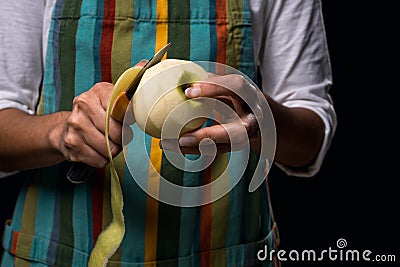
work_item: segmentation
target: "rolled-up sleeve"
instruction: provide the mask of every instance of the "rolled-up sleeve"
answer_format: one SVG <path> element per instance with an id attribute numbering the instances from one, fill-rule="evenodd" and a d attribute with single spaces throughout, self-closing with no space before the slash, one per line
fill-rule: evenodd
<path id="1" fill-rule="evenodd" d="M 34 114 L 38 100 L 43 71 L 42 60 L 42 38 L 43 16 L 45 1 L 16 0 L 12 1 L 4 0 L 0 0 L 0 100 L 0 110 L 10 108 L 18 109 L 30 114 Z M 17 172 L 0 172 L 0 178 L 6 177 Z"/>
<path id="2" fill-rule="evenodd" d="M 256 62 L 258 66 L 261 77 L 263 91 L 282 104 L 289 107 L 300 107 L 310 109 L 320 116 L 325 126 L 325 137 L 317 158 L 312 164 L 303 169 L 292 169 L 282 165 L 277 165 L 289 175 L 309 177 L 314 175 L 319 171 L 336 129 L 336 116 L 329 90 L 332 84 L 331 68 L 322 15 L 321 4 L 319 0 L 303 0 L 293 1 L 277 0 L 273 1 L 263 0 L 249 0 L 253 21 L 253 33 Z"/>
<path id="3" fill-rule="evenodd" d="M 10 1 L 0 0 L 0 54 L 0 109 L 13 108 L 19 109 L 31 114 L 35 113 L 35 108 L 38 100 L 40 87 L 42 79 L 43 66 L 42 61 L 42 33 L 43 23 L 44 1 L 36 1 L 22 0 Z"/>

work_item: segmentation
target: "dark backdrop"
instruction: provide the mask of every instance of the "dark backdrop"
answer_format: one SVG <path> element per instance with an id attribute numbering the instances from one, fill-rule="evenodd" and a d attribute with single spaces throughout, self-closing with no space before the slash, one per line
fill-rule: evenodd
<path id="1" fill-rule="evenodd" d="M 399 191 L 396 185 L 400 176 L 397 172 L 399 155 L 398 144 L 396 97 L 400 88 L 398 83 L 400 71 L 395 52 L 399 46 L 395 39 L 400 31 L 396 25 L 400 14 L 396 14 L 395 1 L 322 0 L 323 9 L 333 73 L 334 84 L 331 93 L 336 109 L 338 118 L 338 129 L 321 170 L 315 177 L 306 179 L 285 176 L 281 171 L 274 167 L 270 174 L 270 180 L 272 200 L 281 236 L 281 248 L 288 251 L 306 249 L 321 250 L 329 247 L 336 248 L 336 241 L 340 238 L 346 239 L 348 249 L 371 250 L 374 254 L 394 254 L 397 258 L 397 267 L 400 261 L 399 220 L 396 215 L 399 211 Z M 10 217 L 16 195 L 16 189 L 21 182 L 15 176 L 10 179 L 0 180 L 0 220 Z M 285 262 L 282 266 L 396 266 L 392 263 L 338 262 L 328 261 L 323 264 L 307 262 Z"/>
<path id="2" fill-rule="evenodd" d="M 400 199 L 397 184 L 400 177 L 397 170 L 399 165 L 399 136 L 396 126 L 399 121 L 397 107 L 395 102 L 400 90 L 399 79 L 400 69 L 395 52 L 400 47 L 395 39 L 400 31 L 398 20 L 400 14 L 396 14 L 395 1 L 323 0 L 323 11 L 333 72 L 333 85 L 331 92 L 338 118 L 337 131 L 321 171 L 311 179 L 288 177 L 275 168 L 271 171 L 270 180 L 272 199 L 281 235 L 281 248 L 288 251 L 292 249 L 311 249 L 318 250 L 336 248 L 336 242 L 340 237 L 347 240 L 347 249 L 370 250 L 375 254 L 396 254 L 397 263 L 336 262 L 326 261 L 323 265 L 334 266 L 399 266 L 400 259 L 399 224 L 398 216 Z M 286 262 L 282 266 L 320 266 L 322 263 L 298 262 Z"/>

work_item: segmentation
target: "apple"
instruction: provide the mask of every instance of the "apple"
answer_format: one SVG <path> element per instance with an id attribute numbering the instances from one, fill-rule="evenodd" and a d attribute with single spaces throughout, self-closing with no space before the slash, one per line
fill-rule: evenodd
<path id="1" fill-rule="evenodd" d="M 187 132 L 192 131 L 202 126 L 207 118 L 201 117 L 195 114 L 204 114 L 209 107 L 199 100 L 187 98 L 184 92 L 186 88 L 190 87 L 193 83 L 204 80 L 210 75 L 199 65 L 190 61 L 175 59 L 166 59 L 146 70 L 132 99 L 133 110 L 136 122 L 142 130 L 153 137 L 160 138 L 164 123 L 167 120 L 168 127 L 179 128 L 181 135 Z M 177 108 L 178 113 L 173 111 Z"/>

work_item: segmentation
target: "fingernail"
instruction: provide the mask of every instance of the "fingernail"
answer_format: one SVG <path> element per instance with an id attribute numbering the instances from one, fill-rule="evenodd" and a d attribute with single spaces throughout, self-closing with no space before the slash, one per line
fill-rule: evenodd
<path id="1" fill-rule="evenodd" d="M 196 138 L 192 136 L 187 136 L 185 137 L 181 137 L 179 140 L 179 145 L 182 146 L 192 146 L 196 144 Z"/>
<path id="2" fill-rule="evenodd" d="M 193 86 L 186 89 L 185 91 L 185 95 L 190 98 L 192 98 L 199 97 L 201 93 L 200 87 L 197 85 L 193 85 Z"/>
<path id="3" fill-rule="evenodd" d="M 142 59 L 142 60 L 138 62 L 135 66 L 138 66 L 143 67 L 145 65 L 147 65 L 145 64 L 149 61 L 146 59 Z"/>
<path id="4" fill-rule="evenodd" d="M 161 139 L 159 143 L 160 149 L 172 151 L 178 152 L 179 151 L 179 147 L 178 140 L 176 139 L 163 139 L 162 141 Z"/>

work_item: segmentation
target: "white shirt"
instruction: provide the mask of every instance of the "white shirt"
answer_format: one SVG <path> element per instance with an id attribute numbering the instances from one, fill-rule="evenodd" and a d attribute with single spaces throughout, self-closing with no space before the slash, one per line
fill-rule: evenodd
<path id="1" fill-rule="evenodd" d="M 320 116 L 325 125 L 325 137 L 319 153 L 314 163 L 303 170 L 295 170 L 279 165 L 288 175 L 309 177 L 315 175 L 319 170 L 326 153 L 329 147 L 336 128 L 336 116 L 329 92 L 332 82 L 331 70 L 322 15 L 320 0 L 249 0 L 252 17 L 255 60 L 260 69 L 262 80 L 262 87 L 263 91 L 282 104 L 289 107 L 303 107 L 311 110 Z M 30 114 L 34 114 L 39 96 L 39 90 L 42 79 L 51 14 L 55 0 L 0 0 L 0 109 L 13 108 L 22 110 Z M 0 177 L 5 176 L 10 173 L 0 173 Z"/>

